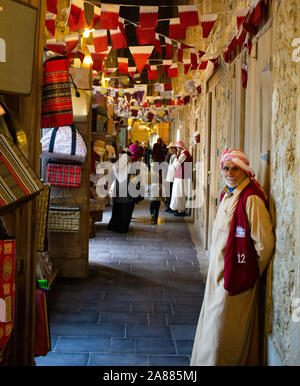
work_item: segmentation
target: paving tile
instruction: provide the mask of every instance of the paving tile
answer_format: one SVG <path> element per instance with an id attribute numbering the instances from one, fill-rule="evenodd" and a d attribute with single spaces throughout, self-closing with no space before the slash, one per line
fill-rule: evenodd
<path id="1" fill-rule="evenodd" d="M 112 338 L 111 340 L 110 353 L 117 353 L 132 354 L 136 354 L 136 350 L 135 339 L 117 338 Z"/>
<path id="2" fill-rule="evenodd" d="M 156 338 L 167 339 L 171 339 L 171 333 L 169 328 L 168 327 L 160 326 L 141 326 L 137 325 L 135 326 L 127 326 L 126 335 L 127 337 L 132 338 Z"/>
<path id="3" fill-rule="evenodd" d="M 175 343 L 177 349 L 178 355 L 187 355 L 191 356 L 193 348 L 194 341 L 192 340 L 176 340 Z"/>
<path id="4" fill-rule="evenodd" d="M 39 356 L 41 357 L 35 357 L 36 365 L 39 366 L 87 366 L 89 358 L 89 354 L 77 353 L 71 353 L 73 354 L 67 353 L 49 352 L 45 357 Z"/>
<path id="5" fill-rule="evenodd" d="M 172 333 L 172 338 L 176 340 L 194 340 L 195 335 L 197 326 L 191 325 L 170 325 L 171 335 Z"/>
<path id="6" fill-rule="evenodd" d="M 99 317 L 99 313 L 89 312 L 64 313 L 62 312 L 56 312 L 54 313 L 50 313 L 49 317 L 50 323 L 63 323 L 65 324 L 75 322 L 86 322 L 95 323 L 98 321 Z"/>
<path id="7" fill-rule="evenodd" d="M 153 312 L 153 303 L 133 303 L 132 305 L 131 312 L 135 313 L 146 312 Z"/>
<path id="8" fill-rule="evenodd" d="M 153 354 L 176 355 L 176 348 L 173 340 L 153 339 L 136 339 L 136 353 L 139 354 Z"/>
<path id="9" fill-rule="evenodd" d="M 62 323 L 53 323 L 50 326 L 50 330 L 53 335 L 66 336 L 88 336 L 111 337 L 125 337 L 125 326 L 117 324 L 101 323 L 98 324 L 94 323 L 84 323 L 73 322 L 68 324 Z"/>
<path id="10" fill-rule="evenodd" d="M 110 345 L 110 338 L 105 338 L 97 336 L 65 336 L 61 337 L 56 347 L 55 352 L 59 352 L 68 353 L 73 352 L 77 353 L 88 352 L 108 352 Z"/>
<path id="11" fill-rule="evenodd" d="M 190 360 L 188 356 L 164 356 L 160 355 L 153 356 L 155 355 L 150 355 L 149 358 L 149 366 L 167 366 L 171 367 L 176 366 L 189 366 L 190 364 Z"/>
<path id="12" fill-rule="evenodd" d="M 91 353 L 90 359 L 89 366 L 132 366 L 130 367 L 137 366 L 148 366 L 149 362 L 148 355 L 134 355 L 126 354 L 128 355 L 120 354 L 95 354 Z"/>
<path id="13" fill-rule="evenodd" d="M 132 324 L 137 325 L 135 324 L 144 325 L 148 325 L 148 318 L 147 313 L 128 313 L 110 312 L 112 313 L 105 312 L 101 312 L 100 318 L 100 322 L 111 323 L 122 324 L 126 325 L 128 324 Z"/>

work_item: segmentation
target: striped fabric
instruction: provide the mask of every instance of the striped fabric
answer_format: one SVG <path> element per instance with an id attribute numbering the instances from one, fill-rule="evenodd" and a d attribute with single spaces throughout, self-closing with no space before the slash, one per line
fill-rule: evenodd
<path id="1" fill-rule="evenodd" d="M 48 185 L 44 185 L 44 189 L 38 197 L 36 201 L 37 203 L 36 207 L 37 207 L 36 225 L 37 239 L 37 250 L 40 251 L 44 251 L 47 249 L 45 240 L 46 238 L 46 229 L 48 214 L 50 194 L 50 186 Z"/>
<path id="2" fill-rule="evenodd" d="M 77 164 L 66 164 L 60 163 L 48 162 L 47 167 L 47 182 L 52 186 L 72 187 L 77 188 L 81 185 L 81 165 Z"/>
<path id="3" fill-rule="evenodd" d="M 19 201 L 28 199 L 37 194 L 43 189 L 43 185 L 30 166 L 28 162 L 13 142 L 8 138 L 2 134 L 0 134 L 0 207 L 7 209 L 8 206 L 14 205 Z M 2 209 L 0 213 L 3 213 Z"/>
<path id="4" fill-rule="evenodd" d="M 48 219 L 48 228 L 50 232 L 78 232 L 80 228 L 80 206 L 56 206 L 50 206 L 49 214 Z"/>
<path id="5" fill-rule="evenodd" d="M 42 93 L 42 107 L 41 126 L 42 128 L 55 127 L 70 125 L 73 123 L 73 116 L 71 92 L 69 74 L 69 60 L 65 57 L 56 57 L 47 60 L 44 64 L 43 84 Z"/>

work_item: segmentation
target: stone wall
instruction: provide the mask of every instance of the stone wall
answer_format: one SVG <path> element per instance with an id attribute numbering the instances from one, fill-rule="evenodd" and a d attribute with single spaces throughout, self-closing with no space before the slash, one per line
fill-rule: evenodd
<path id="1" fill-rule="evenodd" d="M 269 102 L 272 106 L 270 178 L 271 212 L 276 234 L 276 246 L 274 256 L 267 272 L 266 324 L 268 333 L 266 338 L 266 365 L 300 365 L 300 321 L 296 322 L 300 315 L 300 265 L 299 258 L 300 252 L 299 171 L 300 137 L 300 61 L 296 64 L 292 59 L 292 41 L 296 38 L 300 38 L 300 2 L 296 0 L 272 0 L 273 13 L 272 98 Z M 183 69 L 177 80 L 172 81 L 175 93 L 186 93 L 184 80 L 193 78 L 201 82 L 202 94 L 194 101 L 182 108 L 184 114 L 177 122 L 185 127 L 184 131 L 187 136 L 197 129 L 201 132 L 201 143 L 197 145 L 198 161 L 201 167 L 199 181 L 205 186 L 206 165 L 205 160 L 206 116 L 207 112 L 206 99 L 206 82 L 212 73 L 211 66 L 205 71 L 183 75 Z M 186 42 L 195 45 L 199 49 L 209 53 L 208 58 L 217 57 L 229 41 L 234 27 L 235 19 L 232 14 L 221 14 L 209 38 L 203 41 L 201 27 L 189 28 Z M 218 109 L 217 142 L 216 146 L 219 151 L 231 145 L 232 140 L 229 129 L 231 121 L 230 107 L 230 68 L 223 60 L 219 69 L 220 80 L 218 86 Z M 199 12 L 204 14 L 244 8 L 252 2 L 219 0 L 217 1 L 204 1 Z M 205 225 L 203 221 L 203 203 L 194 217 L 195 221 L 190 227 L 194 240 L 201 240 Z M 224 182 L 218 172 L 217 186 L 220 190 Z M 205 263 L 203 256 L 199 251 L 199 260 Z M 198 128 L 193 124 L 197 116 Z"/>
<path id="2" fill-rule="evenodd" d="M 297 108 L 299 113 L 300 71 L 300 64 L 292 61 L 292 40 L 300 36 L 300 5 L 298 0 L 274 1 L 273 38 L 273 85 L 272 108 L 272 146 L 271 169 L 271 193 L 274 203 L 272 214 L 275 226 L 276 240 L 276 247 L 272 270 L 270 265 L 269 272 L 273 276 L 272 285 L 272 299 L 273 307 L 267 310 L 272 325 L 269 335 L 269 358 L 268 363 L 272 365 L 272 358 L 276 357 L 272 350 L 276 350 L 277 357 L 283 365 L 295 365 L 300 363 L 299 347 L 300 335 L 300 322 L 296 323 L 292 321 L 293 305 L 292 300 L 300 297 L 299 274 L 299 248 L 296 253 L 297 233 L 299 238 L 299 225 L 296 221 L 299 216 L 299 206 L 296 212 L 296 202 L 297 182 L 299 192 L 299 161 L 296 157 L 296 148 L 297 128 L 299 143 L 299 114 L 297 118 Z"/>

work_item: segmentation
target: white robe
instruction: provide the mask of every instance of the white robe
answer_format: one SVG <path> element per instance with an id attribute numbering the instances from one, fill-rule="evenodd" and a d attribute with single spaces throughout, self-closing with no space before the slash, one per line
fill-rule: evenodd
<path id="1" fill-rule="evenodd" d="M 248 177 L 230 194 L 226 187 L 226 193 L 219 206 L 213 226 L 212 243 L 210 253 L 210 260 L 204 298 L 198 323 L 191 360 L 191 365 L 200 366 L 224 366 L 259 365 L 258 302 L 258 280 L 253 288 L 234 296 L 229 296 L 224 287 L 224 255 L 233 214 L 238 201 L 239 195 L 249 182 Z M 270 216 L 261 198 L 257 196 L 250 196 L 247 200 L 245 209 L 251 230 L 251 237 L 254 242 L 255 248 L 259 258 L 259 264 L 260 274 L 262 274 L 272 254 L 274 246 L 273 228 Z"/>
<path id="2" fill-rule="evenodd" d="M 188 190 L 189 180 L 187 179 L 178 178 L 174 178 L 170 207 L 172 210 L 176 210 L 180 212 L 184 212 L 186 208 L 186 197 Z M 182 164 L 186 159 L 187 157 L 186 155 L 182 153 L 178 158 L 179 159 L 175 159 L 172 166 L 176 169 L 180 168 Z"/>

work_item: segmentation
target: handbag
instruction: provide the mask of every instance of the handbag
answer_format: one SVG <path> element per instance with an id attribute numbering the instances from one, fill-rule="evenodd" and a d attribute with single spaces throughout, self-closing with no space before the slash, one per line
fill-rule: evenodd
<path id="1" fill-rule="evenodd" d="M 41 140 L 42 148 L 42 158 L 61 159 L 59 160 L 66 159 L 72 161 L 78 161 L 84 163 L 86 159 L 87 151 L 87 147 L 85 142 L 79 131 L 72 125 L 68 126 L 57 127 L 53 128 L 46 133 Z"/>
<path id="2" fill-rule="evenodd" d="M 74 122 L 86 122 L 89 114 L 90 112 L 92 96 L 92 91 L 88 90 L 81 90 L 80 88 L 79 98 L 76 94 L 77 89 L 71 88 L 72 103 L 73 109 L 73 116 Z"/>
<path id="3" fill-rule="evenodd" d="M 56 127 L 73 124 L 73 116 L 71 92 L 69 70 L 69 59 L 65 56 L 56 56 L 45 60 L 43 70 L 42 102 L 41 123 L 41 128 Z"/>
<path id="4" fill-rule="evenodd" d="M 29 163 L 15 144 L 6 136 L 0 133 L 0 215 L 1 215 L 31 199 L 41 191 L 43 190 L 44 186 L 31 167 Z"/>
<path id="5" fill-rule="evenodd" d="M 49 210 L 48 223 L 48 228 L 50 232 L 79 232 L 80 226 L 80 207 L 76 205 L 70 205 L 66 206 L 58 205 L 51 205 Z"/>
<path id="6" fill-rule="evenodd" d="M 14 322 L 14 316 L 15 284 L 15 239 L 11 237 L 6 237 L 8 238 L 0 239 L 0 354 L 4 351 L 12 331 Z"/>
<path id="7" fill-rule="evenodd" d="M 70 163 L 65 162 L 67 161 L 55 161 L 49 160 L 47 166 L 47 172 L 46 177 L 47 181 L 51 186 L 70 187 L 76 188 L 80 187 L 81 181 L 81 164 L 76 162 Z"/>

